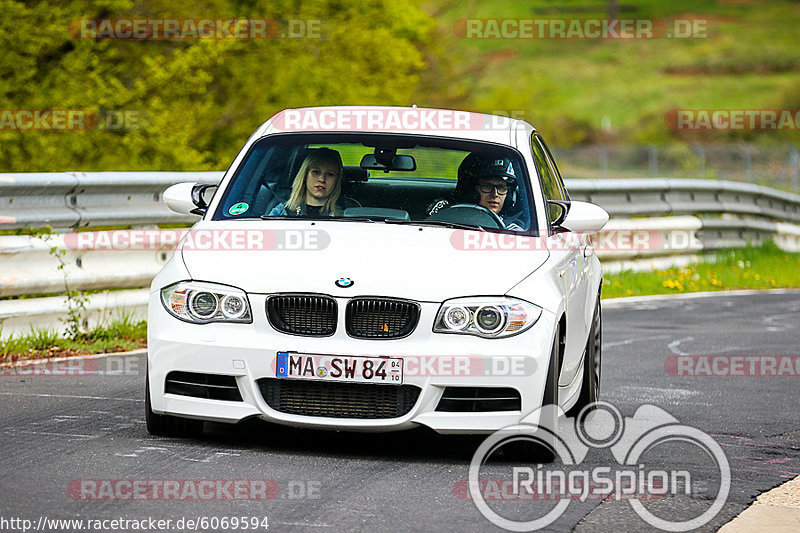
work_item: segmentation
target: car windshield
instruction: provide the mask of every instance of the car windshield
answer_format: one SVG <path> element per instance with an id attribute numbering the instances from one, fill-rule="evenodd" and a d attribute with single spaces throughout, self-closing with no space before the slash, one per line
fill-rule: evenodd
<path id="1" fill-rule="evenodd" d="M 223 194 L 214 215 L 213 220 L 237 220 L 254 218 L 281 219 L 298 217 L 319 218 L 341 221 L 363 221 L 398 224 L 413 224 L 501 231 L 530 232 L 535 230 L 535 218 L 531 200 L 530 181 L 520 153 L 509 147 L 490 143 L 407 135 L 367 134 L 294 134 L 269 135 L 252 145 Z"/>

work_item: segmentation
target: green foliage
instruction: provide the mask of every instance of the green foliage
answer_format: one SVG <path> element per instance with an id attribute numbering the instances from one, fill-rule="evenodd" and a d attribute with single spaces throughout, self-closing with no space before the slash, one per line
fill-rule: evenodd
<path id="1" fill-rule="evenodd" d="M 85 337 L 87 324 L 87 312 L 86 305 L 90 299 L 83 291 L 72 289 L 70 286 L 67 272 L 65 268 L 68 263 L 66 256 L 66 250 L 56 245 L 50 247 L 49 254 L 57 260 L 58 264 L 57 269 L 63 273 L 64 285 L 67 307 L 67 317 L 58 319 L 66 324 L 66 333 L 68 338 L 75 340 Z M 55 235 L 50 225 L 43 228 L 26 228 L 26 233 L 45 242 L 51 240 Z"/>
<path id="2" fill-rule="evenodd" d="M 228 165 L 243 142 L 265 119 L 283 108 L 315 105 L 358 104 L 409 105 L 425 65 L 425 49 L 432 39 L 434 21 L 411 0 L 357 1 L 319 0 L 310 2 L 215 0 L 203 2 L 153 0 L 145 3 L 122 0 L 87 3 L 73 0 L 60 3 L 0 0 L 0 49 L 0 109 L 86 109 L 98 114 L 101 128 L 85 130 L 0 130 L 0 171 L 135 170 L 216 170 Z M 81 19 L 106 18 L 225 19 L 232 18 L 320 21 L 321 37 L 242 40 L 107 40 L 77 39 L 67 31 Z M 124 130 L 101 129 L 108 111 L 131 111 L 139 121 L 135 128 Z"/>
<path id="3" fill-rule="evenodd" d="M 551 144 L 560 146 L 599 142 L 673 144 L 747 141 L 768 144 L 799 141 L 797 131 L 760 132 L 740 131 L 718 132 L 674 132 L 665 125 L 665 114 L 672 109 L 798 109 L 800 105 L 800 49 L 797 45 L 798 6 L 796 1 L 749 2 L 706 0 L 641 0 L 619 4 L 620 18 L 645 19 L 696 19 L 708 21 L 708 38 L 684 39 L 587 40 L 569 39 L 480 39 L 450 38 L 450 53 L 469 58 L 475 68 L 465 68 L 469 105 L 480 111 L 523 110 L 525 119 L 541 130 Z M 547 0 L 475 2 L 437 1 L 439 24 L 451 30 L 459 19 L 583 19 L 608 17 L 606 0 Z M 610 128 L 601 128 L 604 117 Z"/>
<path id="4" fill-rule="evenodd" d="M 29 333 L 21 335 L 2 336 L 2 323 L 0 323 L 0 363 L 27 358 L 52 357 L 70 355 L 125 351 L 143 347 L 146 343 L 147 327 L 145 320 L 135 320 L 132 314 L 123 312 L 116 317 L 96 326 L 81 337 L 75 339 L 61 337 L 56 330 L 44 328 L 31 328 Z"/>
<path id="5" fill-rule="evenodd" d="M 143 320 L 136 320 L 131 312 L 118 312 L 118 316 L 112 320 L 108 320 L 100 323 L 91 330 L 87 336 L 90 341 L 112 341 L 116 340 L 127 341 L 135 341 L 145 339 L 147 335 L 147 323 Z"/>

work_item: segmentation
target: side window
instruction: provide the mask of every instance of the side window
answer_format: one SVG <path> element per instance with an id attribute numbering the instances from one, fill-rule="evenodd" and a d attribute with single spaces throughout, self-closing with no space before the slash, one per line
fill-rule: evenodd
<path id="1" fill-rule="evenodd" d="M 567 200 L 559 183 L 558 178 L 548 161 L 544 150 L 535 135 L 531 140 L 532 149 L 538 172 L 539 173 L 544 194 L 547 200 Z M 550 223 L 556 220 L 561 212 L 560 208 L 549 204 L 548 209 Z"/>
<path id="2" fill-rule="evenodd" d="M 550 164 L 552 170 L 556 178 L 563 195 L 566 200 L 569 200 L 569 194 L 564 185 L 563 180 L 554 158 L 548 148 L 544 140 L 539 134 L 535 134 L 535 137 L 543 149 L 546 158 Z"/>

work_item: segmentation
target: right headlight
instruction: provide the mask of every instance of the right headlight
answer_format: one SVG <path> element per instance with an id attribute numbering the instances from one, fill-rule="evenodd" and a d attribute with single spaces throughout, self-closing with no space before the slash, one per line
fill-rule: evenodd
<path id="1" fill-rule="evenodd" d="M 526 301 L 514 298 L 491 297 L 477 298 L 472 297 L 449 300 L 443 303 L 438 312 L 434 324 L 433 331 L 437 333 L 449 333 L 474 335 L 487 338 L 497 338 L 506 337 L 520 333 L 528 329 L 537 321 L 541 314 L 541 308 Z"/>
<path id="2" fill-rule="evenodd" d="M 252 319 L 249 302 L 245 293 L 240 289 L 224 285 L 204 282 L 182 281 L 161 289 L 161 301 L 166 310 L 176 318 L 193 323 L 226 322 L 239 322 L 250 323 Z"/>

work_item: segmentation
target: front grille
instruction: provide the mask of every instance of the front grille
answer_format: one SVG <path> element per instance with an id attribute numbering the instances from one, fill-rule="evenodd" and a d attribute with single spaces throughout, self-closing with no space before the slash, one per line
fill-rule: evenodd
<path id="1" fill-rule="evenodd" d="M 435 411 L 446 412 L 479 412 L 502 411 L 521 411 L 521 399 L 519 391 L 513 388 L 497 387 L 446 387 Z"/>
<path id="2" fill-rule="evenodd" d="M 263 378 L 257 382 L 264 400 L 271 408 L 283 413 L 319 417 L 367 419 L 384 419 L 401 417 L 410 412 L 419 397 L 421 388 L 411 385 L 387 385 L 352 383 L 321 382 L 308 380 L 292 380 L 273 378 Z"/>
<path id="3" fill-rule="evenodd" d="M 347 333 L 352 337 L 369 339 L 396 338 L 404 337 L 412 333 L 419 321 L 419 305 L 411 301 L 383 298 L 354 298 L 347 304 L 345 317 Z"/>
<path id="4" fill-rule="evenodd" d="M 295 335 L 314 336 L 329 336 L 334 334 L 336 330 L 337 314 L 337 305 L 334 299 L 327 296 L 303 294 L 276 295 L 267 299 L 266 308 L 268 319 L 273 328 L 279 331 Z"/>
<path id="5" fill-rule="evenodd" d="M 237 401 L 243 401 L 234 376 L 174 371 L 168 374 L 165 381 L 165 393 L 216 400 Z"/>

